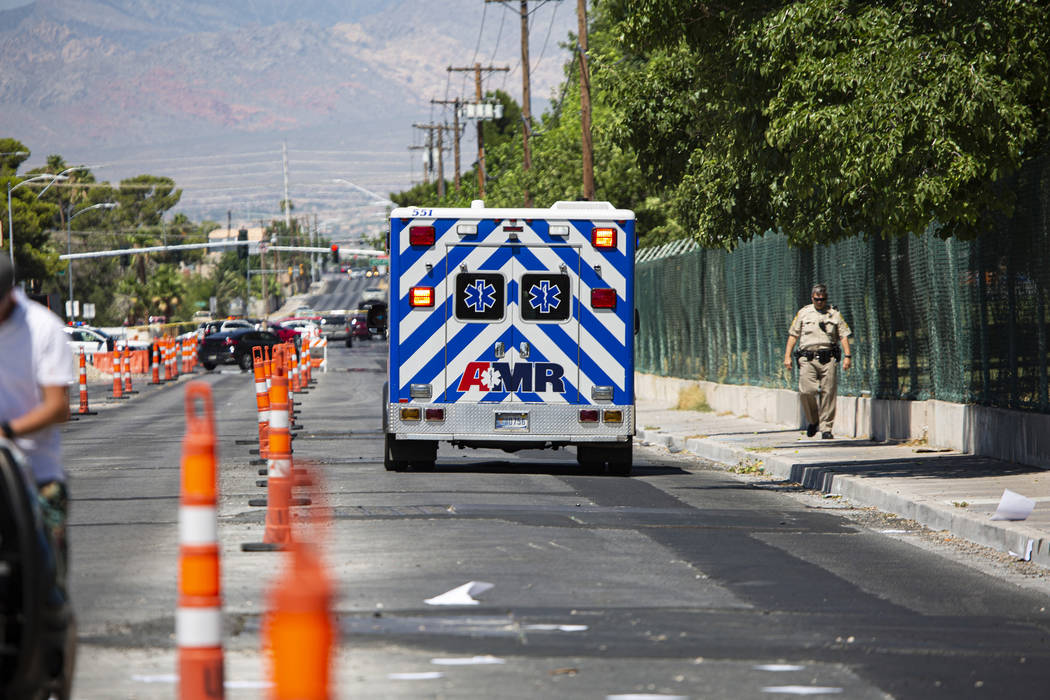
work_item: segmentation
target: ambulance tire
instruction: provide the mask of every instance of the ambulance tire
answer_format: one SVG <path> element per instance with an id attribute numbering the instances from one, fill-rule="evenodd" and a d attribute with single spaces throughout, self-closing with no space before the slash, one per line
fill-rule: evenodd
<path id="1" fill-rule="evenodd" d="M 411 468 L 417 471 L 433 471 L 435 466 L 437 447 L 437 441 L 398 441 L 395 435 L 386 432 L 385 439 L 384 464 L 387 471 L 405 471 Z"/>
<path id="2" fill-rule="evenodd" d="M 633 459 L 633 443 L 590 443 L 577 445 L 577 460 L 580 466 L 589 473 L 598 474 L 607 474 L 613 476 L 627 476 L 631 474 Z"/>
<path id="3" fill-rule="evenodd" d="M 396 440 L 395 436 L 391 434 L 385 434 L 384 464 L 386 471 L 402 472 L 408 470 L 409 464 L 406 460 L 396 459 L 400 454 L 395 446 Z"/>

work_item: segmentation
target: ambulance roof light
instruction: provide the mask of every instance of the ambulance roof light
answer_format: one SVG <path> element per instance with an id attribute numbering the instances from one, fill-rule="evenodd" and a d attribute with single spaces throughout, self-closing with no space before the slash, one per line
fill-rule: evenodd
<path id="1" fill-rule="evenodd" d="M 485 208 L 484 201 L 485 200 L 477 199 L 472 201 L 470 207 L 473 209 L 481 209 Z"/>

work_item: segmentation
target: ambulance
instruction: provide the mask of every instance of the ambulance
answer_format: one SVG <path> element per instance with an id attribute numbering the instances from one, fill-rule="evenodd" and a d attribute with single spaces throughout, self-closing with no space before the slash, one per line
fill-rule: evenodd
<path id="1" fill-rule="evenodd" d="M 606 202 L 558 202 L 549 208 L 486 208 L 480 200 L 466 208 L 399 207 L 390 213 L 389 358 L 383 405 L 386 469 L 393 471 L 433 469 L 439 441 L 466 448 L 529 449 L 575 447 L 578 463 L 585 472 L 629 475 L 632 464 L 632 441 L 635 430 L 633 335 L 638 327 L 634 302 L 635 214 Z"/>

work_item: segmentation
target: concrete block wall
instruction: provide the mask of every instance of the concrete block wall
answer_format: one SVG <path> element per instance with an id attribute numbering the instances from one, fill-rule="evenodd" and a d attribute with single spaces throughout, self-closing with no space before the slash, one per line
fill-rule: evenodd
<path id="1" fill-rule="evenodd" d="M 931 447 L 946 448 L 1016 463 L 1050 469 L 1050 415 L 931 400 L 925 401 L 902 401 L 873 399 L 866 397 L 840 396 L 837 400 L 835 434 L 844 437 L 866 437 L 879 442 L 925 439 Z M 676 404 L 680 392 L 687 387 L 698 386 L 705 394 L 708 403 L 715 412 L 726 412 L 792 428 L 804 428 L 801 405 L 796 391 L 743 385 L 731 385 L 635 373 L 635 387 L 637 398 Z"/>

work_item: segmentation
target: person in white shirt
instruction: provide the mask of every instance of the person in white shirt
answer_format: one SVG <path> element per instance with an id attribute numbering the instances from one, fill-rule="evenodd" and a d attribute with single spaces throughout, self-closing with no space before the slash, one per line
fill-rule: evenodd
<path id="1" fill-rule="evenodd" d="M 65 472 L 61 460 L 61 441 L 57 425 L 69 419 L 69 386 L 74 382 L 72 354 L 61 320 L 47 308 L 28 299 L 22 290 L 14 287 L 14 270 L 7 258 L 0 256 L 0 392 L 0 436 L 13 442 L 26 456 L 36 482 L 45 523 L 55 545 L 60 585 L 64 588 L 68 550 L 66 531 L 68 495 Z"/>

